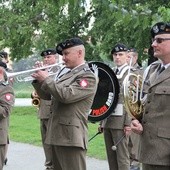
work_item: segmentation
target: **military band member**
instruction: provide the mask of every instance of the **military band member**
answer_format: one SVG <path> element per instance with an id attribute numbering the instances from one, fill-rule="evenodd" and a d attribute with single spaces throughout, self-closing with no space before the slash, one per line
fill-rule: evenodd
<path id="1" fill-rule="evenodd" d="M 52 99 L 51 112 L 52 116 L 50 118 L 47 135 L 46 142 L 52 146 L 52 154 L 54 166 L 54 170 L 86 170 L 86 155 L 88 139 L 87 130 L 88 115 L 90 111 L 97 88 L 97 79 L 90 69 L 88 65 L 85 60 L 85 49 L 84 44 L 82 40 L 78 38 L 71 38 L 57 45 L 57 51 L 61 52 L 63 56 L 63 60 L 67 68 L 70 68 L 70 72 L 67 73 L 55 81 L 50 77 L 49 77 L 47 72 L 42 70 L 38 71 L 32 75 L 37 81 L 33 81 L 33 85 L 40 97 L 47 99 Z"/>
<path id="2" fill-rule="evenodd" d="M 40 126 L 42 142 L 45 155 L 45 163 L 46 169 L 50 169 L 49 170 L 53 169 L 52 156 L 52 146 L 45 143 L 46 136 L 47 132 L 47 127 L 49 119 L 51 115 L 50 107 L 51 105 L 51 100 L 44 100 L 40 98 L 40 103 L 38 111 L 38 116 L 40 120 Z M 43 59 L 43 64 L 46 65 L 51 65 L 59 62 L 59 56 L 56 51 L 55 49 L 49 48 L 50 49 L 46 49 L 40 53 Z M 58 72 L 59 68 L 59 66 L 55 66 L 50 69 L 50 71 L 54 73 Z"/>
<path id="3" fill-rule="evenodd" d="M 129 136 L 131 131 L 130 126 L 130 118 L 125 110 L 123 106 L 122 85 L 123 81 L 125 77 L 128 73 L 129 67 L 127 63 L 128 48 L 123 44 L 116 44 L 113 48 L 111 52 L 113 58 L 113 62 L 114 62 L 116 66 L 114 70 L 118 79 L 120 87 L 120 91 L 118 104 L 116 108 L 112 114 L 105 120 L 102 122 L 101 127 L 103 129 L 104 137 L 106 148 L 107 156 L 110 170 L 129 170 L 130 168 L 130 161 L 128 147 Z M 117 148 L 114 152 L 111 148 L 121 139 L 125 134 L 125 136 L 117 146 Z"/>
<path id="4" fill-rule="evenodd" d="M 6 76 L 5 69 L 1 67 L 0 68 L 0 169 L 2 170 L 3 168 L 4 163 L 6 156 L 6 146 L 8 143 L 8 134 L 9 120 L 9 116 L 12 108 L 14 104 L 14 93 L 12 88 L 6 80 L 5 82 L 5 74 Z"/>
<path id="5" fill-rule="evenodd" d="M 0 51 L 0 66 L 1 66 L 6 70 L 4 71 L 11 72 L 13 71 L 7 67 L 9 66 L 7 65 L 9 62 L 9 57 L 8 53 L 4 51 Z M 8 142 L 5 147 L 6 154 L 5 155 L 6 159 L 5 157 L 4 164 L 6 165 L 8 160 L 7 155 L 9 143 L 9 139 L 8 138 Z M 11 85 L 13 85 L 13 78 L 8 78 L 6 73 L 4 75 L 6 83 L 7 82 Z"/>
<path id="6" fill-rule="evenodd" d="M 169 132 L 170 126 L 170 106 L 168 101 L 170 100 L 170 40 L 170 23 L 158 22 L 152 27 L 151 31 L 153 52 L 155 57 L 156 57 L 160 60 L 150 64 L 144 73 L 144 84 L 143 91 L 146 98 L 144 105 L 144 111 L 142 120 L 140 122 L 137 120 L 133 120 L 131 125 L 133 132 L 140 134 L 141 140 L 141 145 L 140 149 L 139 160 L 143 165 L 142 170 L 170 170 L 170 130 Z"/>
<path id="7" fill-rule="evenodd" d="M 131 132 L 129 139 L 129 148 L 130 156 L 131 166 L 130 170 L 140 170 L 140 164 L 138 160 L 138 152 L 140 151 L 138 151 L 140 144 L 140 136 L 137 134 L 133 132 Z M 128 54 L 128 64 L 132 66 L 130 67 L 136 68 L 134 69 L 138 70 L 139 73 L 142 77 L 143 73 L 143 68 L 139 65 L 138 60 L 138 53 L 136 49 L 134 48 L 129 48 L 128 51 L 129 51 Z"/>

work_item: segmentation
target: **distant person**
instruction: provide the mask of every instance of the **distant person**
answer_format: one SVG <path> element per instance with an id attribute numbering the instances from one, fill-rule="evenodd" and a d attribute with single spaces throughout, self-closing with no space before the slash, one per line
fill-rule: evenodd
<path id="1" fill-rule="evenodd" d="M 70 71 L 55 80 L 49 76 L 47 71 L 40 70 L 31 75 L 36 79 L 32 83 L 38 94 L 41 98 L 50 100 L 52 98 L 51 112 L 51 116 L 49 121 L 48 128 L 46 143 L 52 145 L 52 154 L 54 169 L 57 170 L 86 170 L 86 158 L 88 139 L 88 115 L 90 111 L 97 88 L 98 79 L 95 75 L 90 69 L 88 65 L 85 60 L 85 47 L 83 41 L 79 38 L 71 38 L 57 45 L 57 51 L 63 55 L 63 60 L 66 67 L 70 69 Z"/>
<path id="2" fill-rule="evenodd" d="M 6 147 L 9 142 L 8 132 L 9 124 L 9 116 L 11 112 L 11 110 L 14 104 L 14 94 L 13 89 L 5 79 L 5 74 L 6 76 L 5 70 L 1 65 L 0 67 L 0 169 L 2 170 L 3 168 L 6 157 Z"/>

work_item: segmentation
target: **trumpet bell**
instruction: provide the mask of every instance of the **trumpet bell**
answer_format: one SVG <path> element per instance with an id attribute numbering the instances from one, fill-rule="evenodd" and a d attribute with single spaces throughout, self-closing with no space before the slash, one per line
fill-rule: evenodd
<path id="1" fill-rule="evenodd" d="M 32 105 L 36 107 L 39 107 L 40 103 L 40 99 L 38 98 L 33 98 L 32 101 Z"/>
<path id="2" fill-rule="evenodd" d="M 140 119 L 142 118 L 143 106 L 142 102 L 141 101 L 141 96 L 140 98 L 142 91 L 142 76 L 131 73 L 125 77 L 123 84 L 123 92 L 124 106 L 128 114 L 132 117 L 139 120 Z"/>

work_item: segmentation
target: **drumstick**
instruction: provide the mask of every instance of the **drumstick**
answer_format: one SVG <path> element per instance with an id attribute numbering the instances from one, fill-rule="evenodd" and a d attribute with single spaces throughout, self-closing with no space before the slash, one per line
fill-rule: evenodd
<path id="1" fill-rule="evenodd" d="M 117 142 L 117 143 L 110 148 L 114 151 L 117 149 L 117 146 L 122 140 L 125 136 L 125 133 Z"/>

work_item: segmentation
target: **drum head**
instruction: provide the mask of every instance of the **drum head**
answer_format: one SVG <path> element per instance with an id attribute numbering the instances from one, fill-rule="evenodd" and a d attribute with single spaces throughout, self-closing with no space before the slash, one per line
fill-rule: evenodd
<path id="1" fill-rule="evenodd" d="M 98 86 L 91 110 L 91 111 L 88 117 L 88 120 L 93 123 L 100 121 L 106 118 L 112 113 L 116 106 L 118 102 L 118 97 L 120 89 L 118 80 L 115 74 L 111 68 L 107 65 L 101 62 L 90 62 L 88 63 L 91 70 L 93 71 L 92 65 L 96 65 L 98 69 L 98 73 L 99 81 Z"/>

